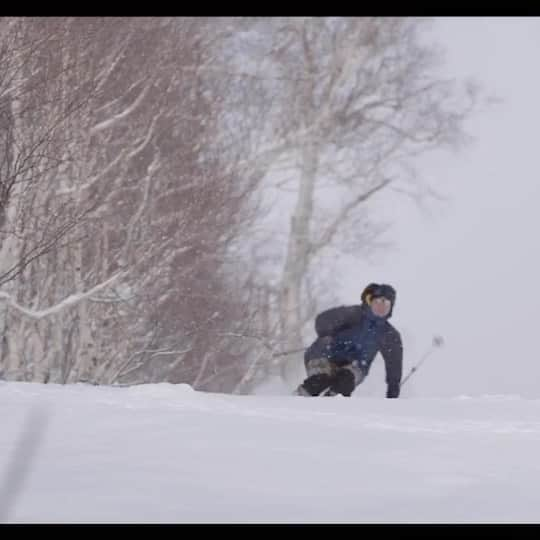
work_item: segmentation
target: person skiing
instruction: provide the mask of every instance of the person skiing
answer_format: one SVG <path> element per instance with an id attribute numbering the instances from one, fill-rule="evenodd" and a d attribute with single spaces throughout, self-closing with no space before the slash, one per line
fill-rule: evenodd
<path id="1" fill-rule="evenodd" d="M 371 283 L 363 291 L 361 297 L 362 304 L 332 308 L 321 313 L 316 317 L 315 328 L 318 338 L 305 350 L 304 359 L 307 377 L 294 393 L 304 396 L 316 396 L 320 395 L 333 396 L 340 394 L 349 397 L 358 385 L 364 380 L 377 353 L 381 353 L 385 363 L 387 389 L 386 398 L 399 398 L 402 373 L 403 348 L 400 334 L 388 321 L 392 314 L 396 298 L 396 290 L 388 284 Z"/>

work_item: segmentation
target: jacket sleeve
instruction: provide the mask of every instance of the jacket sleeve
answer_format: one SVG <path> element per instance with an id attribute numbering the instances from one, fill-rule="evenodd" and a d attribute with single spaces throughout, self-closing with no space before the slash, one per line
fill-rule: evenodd
<path id="1" fill-rule="evenodd" d="M 400 391 L 400 385 L 402 376 L 403 348 L 400 333 L 392 327 L 387 333 L 380 351 L 383 357 L 385 364 L 387 390 L 386 397 L 391 398 L 395 398 L 399 397 Z"/>
<path id="2" fill-rule="evenodd" d="M 315 329 L 318 337 L 332 336 L 338 332 L 351 326 L 358 320 L 359 312 L 358 306 L 341 306 L 339 307 L 330 309 L 323 312 L 318 315 L 315 320 Z"/>

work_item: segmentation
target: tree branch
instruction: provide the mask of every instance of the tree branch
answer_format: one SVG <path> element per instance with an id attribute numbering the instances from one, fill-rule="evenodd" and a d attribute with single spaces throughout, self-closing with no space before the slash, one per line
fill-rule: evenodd
<path id="1" fill-rule="evenodd" d="M 97 285 L 85 292 L 73 294 L 64 299 L 64 300 L 53 306 L 42 310 L 32 310 L 18 304 L 14 298 L 6 292 L 0 291 L 0 300 L 4 300 L 7 301 L 9 306 L 14 308 L 20 313 L 34 320 L 39 320 L 51 315 L 59 312 L 70 306 L 74 305 L 91 296 L 95 293 L 107 287 L 124 274 L 124 272 L 117 273 L 105 281 Z"/>
<path id="2" fill-rule="evenodd" d="M 328 245 L 332 240 L 339 228 L 347 218 L 350 213 L 359 205 L 367 200 L 391 183 L 394 180 L 391 178 L 387 178 L 371 189 L 357 196 L 354 200 L 343 207 L 338 215 L 330 225 L 328 226 L 319 242 L 311 244 L 309 254 L 311 257 L 321 249 Z"/>

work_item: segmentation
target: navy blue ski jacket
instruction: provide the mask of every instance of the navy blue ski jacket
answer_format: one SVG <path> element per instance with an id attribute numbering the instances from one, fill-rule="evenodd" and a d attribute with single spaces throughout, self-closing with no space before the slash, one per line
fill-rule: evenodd
<path id="1" fill-rule="evenodd" d="M 318 338 L 306 351 L 304 357 L 306 363 L 315 358 L 326 358 L 339 365 L 352 364 L 358 367 L 367 375 L 377 352 L 380 352 L 385 362 L 386 380 L 391 397 L 397 397 L 402 375 L 403 347 L 400 334 L 388 321 L 389 316 L 383 318 L 375 315 L 367 304 L 337 307 L 325 311 L 316 316 L 315 327 Z"/>

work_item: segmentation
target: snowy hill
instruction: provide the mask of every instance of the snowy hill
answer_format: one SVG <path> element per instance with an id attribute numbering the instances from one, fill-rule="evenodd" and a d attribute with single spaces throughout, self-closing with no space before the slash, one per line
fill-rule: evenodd
<path id="1" fill-rule="evenodd" d="M 510 396 L 457 397 L 441 399 L 325 398 L 311 399 L 289 396 L 232 396 L 195 392 L 189 386 L 163 384 L 124 388 L 44 385 L 2 382 L 0 388 L 2 427 L 0 434 L 0 519 L 10 522 L 236 522 L 240 523 L 261 522 L 540 522 L 538 486 L 540 479 L 540 401 Z"/>

